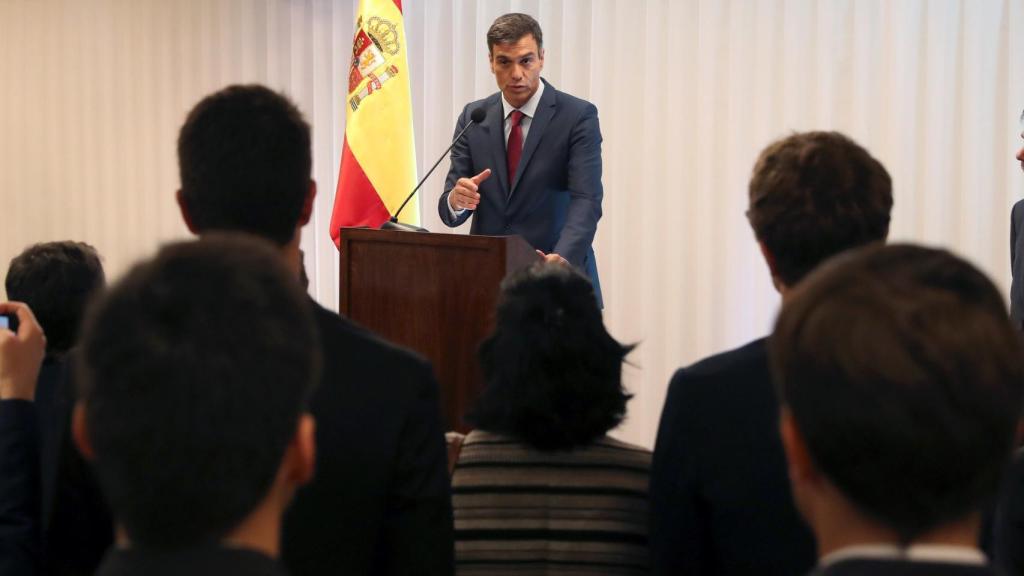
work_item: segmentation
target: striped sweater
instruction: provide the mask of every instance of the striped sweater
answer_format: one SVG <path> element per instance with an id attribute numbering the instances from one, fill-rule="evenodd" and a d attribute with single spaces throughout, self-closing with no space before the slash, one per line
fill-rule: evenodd
<path id="1" fill-rule="evenodd" d="M 508 437 L 477 430 L 466 436 L 452 479 L 456 548 L 456 573 L 460 576 L 513 574 L 518 575 L 618 575 L 647 574 L 649 564 L 647 542 L 648 509 L 647 490 L 651 451 L 605 437 L 589 446 L 566 452 L 539 452 Z"/>

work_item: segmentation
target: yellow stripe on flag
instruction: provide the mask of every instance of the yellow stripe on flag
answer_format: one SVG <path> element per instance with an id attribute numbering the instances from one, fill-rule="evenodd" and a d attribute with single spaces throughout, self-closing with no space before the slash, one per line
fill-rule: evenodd
<path id="1" fill-rule="evenodd" d="M 403 15 L 395 0 L 360 0 L 346 104 L 346 134 L 349 148 L 386 208 L 393 215 L 417 182 L 410 81 Z M 418 202 L 414 199 L 403 210 L 399 220 L 419 225 Z"/>

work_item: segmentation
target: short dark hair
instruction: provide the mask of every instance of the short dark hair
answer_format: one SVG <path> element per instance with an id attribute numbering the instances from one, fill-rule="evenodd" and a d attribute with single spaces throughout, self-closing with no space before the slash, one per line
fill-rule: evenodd
<path id="1" fill-rule="evenodd" d="M 29 305 L 46 334 L 47 340 L 47 356 L 62 356 L 76 343 L 82 318 L 90 298 L 105 285 L 105 275 L 99 255 L 94 247 L 86 243 L 70 241 L 35 243 L 10 261 L 5 281 L 8 299 L 23 302 Z"/>
<path id="2" fill-rule="evenodd" d="M 491 25 L 486 36 L 489 55 L 493 51 L 494 44 L 512 44 L 527 35 L 532 35 L 536 42 L 538 50 L 543 49 L 543 34 L 539 23 L 532 17 L 526 14 L 518 13 L 509 13 L 498 17 Z"/>
<path id="3" fill-rule="evenodd" d="M 260 85 L 234 85 L 208 96 L 198 103 L 189 114 L 179 134 L 178 153 L 182 196 L 193 225 L 201 232 L 216 230 L 241 231 L 265 237 L 280 245 L 285 245 L 293 238 L 309 189 L 312 162 L 309 127 L 296 107 L 286 97 Z"/>
<path id="4" fill-rule="evenodd" d="M 538 263 L 512 275 L 503 282 L 495 331 L 482 343 L 479 355 L 484 374 L 485 388 L 467 420 L 478 428 L 510 435 L 539 450 L 568 449 L 589 444 L 622 422 L 630 395 L 623 390 L 621 379 L 622 363 L 632 347 L 620 344 L 605 329 L 592 286 L 586 277 L 566 266 Z"/>
<path id="5" fill-rule="evenodd" d="M 963 518 L 996 492 L 1001 473 L 1011 456 L 1015 429 L 1021 412 L 1024 377 L 1024 349 L 1008 318 L 1001 295 L 991 281 L 969 263 L 942 250 L 902 245 L 868 247 L 836 258 L 811 274 L 786 300 L 770 341 L 770 355 L 781 402 L 789 409 L 816 465 L 863 513 L 893 528 L 907 541 L 932 528 Z"/>
<path id="6" fill-rule="evenodd" d="M 747 216 L 758 240 L 764 244 L 774 261 L 776 275 L 788 286 L 792 286 L 822 261 L 844 250 L 885 239 L 888 233 L 893 200 L 891 179 L 885 168 L 862 147 L 846 136 L 836 132 L 810 132 L 795 134 L 772 143 L 758 157 L 749 186 L 749 206 Z"/>
<path id="7" fill-rule="evenodd" d="M 286 270 L 279 253 L 263 240 L 214 234 L 201 240 L 165 246 L 153 260 L 135 266 L 90 312 L 84 329 L 79 384 L 97 477 L 114 513 L 133 542 L 150 547 L 171 548 L 219 540 L 249 514 L 268 493 L 319 371 L 320 351 L 311 310 L 293 275 Z"/>

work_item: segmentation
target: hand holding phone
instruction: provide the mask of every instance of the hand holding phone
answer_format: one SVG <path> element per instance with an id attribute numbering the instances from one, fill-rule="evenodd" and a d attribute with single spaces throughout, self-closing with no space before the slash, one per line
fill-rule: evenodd
<path id="1" fill-rule="evenodd" d="M 37 380 L 46 348 L 46 340 L 42 329 L 27 305 L 15 302 L 0 303 L 0 315 L 7 320 L 0 320 L 7 324 L 7 328 L 0 329 L 0 400 L 9 400 L 16 399 L 33 401 Z M 12 323 L 16 331 L 10 329 Z"/>
<path id="2" fill-rule="evenodd" d="M 19 325 L 18 319 L 16 314 L 2 313 L 4 314 L 0 314 L 0 329 L 5 329 L 15 333 L 17 333 Z"/>

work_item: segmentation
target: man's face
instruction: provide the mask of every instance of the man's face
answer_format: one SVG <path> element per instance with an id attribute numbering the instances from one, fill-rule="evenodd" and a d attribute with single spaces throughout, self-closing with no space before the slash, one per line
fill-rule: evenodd
<path id="1" fill-rule="evenodd" d="M 499 88 L 507 101 L 516 108 L 523 106 L 533 95 L 539 87 L 544 60 L 544 51 L 538 48 L 536 41 L 532 34 L 526 34 L 513 43 L 494 44 L 489 55 L 490 66 Z"/>

